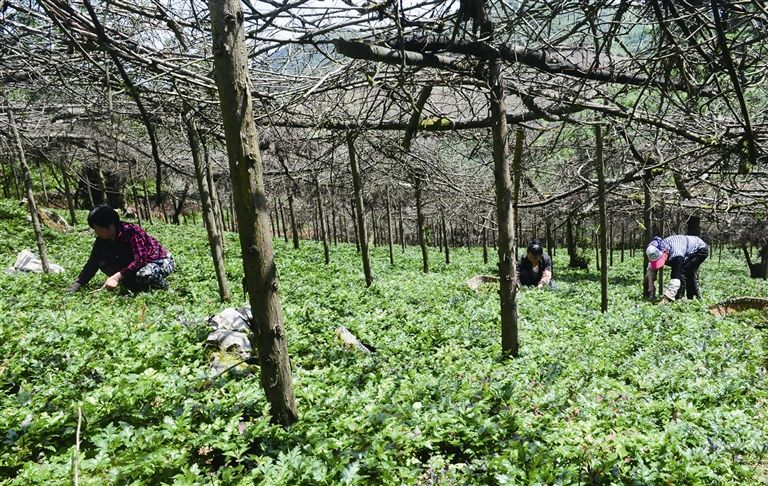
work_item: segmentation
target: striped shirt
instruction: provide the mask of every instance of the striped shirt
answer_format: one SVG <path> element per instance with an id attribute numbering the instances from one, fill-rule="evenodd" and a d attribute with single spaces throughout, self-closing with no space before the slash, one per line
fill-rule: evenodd
<path id="1" fill-rule="evenodd" d="M 663 246 L 659 249 L 669 251 L 669 259 L 680 257 L 686 258 L 701 249 L 707 248 L 707 244 L 699 237 L 686 235 L 672 235 L 662 240 Z"/>

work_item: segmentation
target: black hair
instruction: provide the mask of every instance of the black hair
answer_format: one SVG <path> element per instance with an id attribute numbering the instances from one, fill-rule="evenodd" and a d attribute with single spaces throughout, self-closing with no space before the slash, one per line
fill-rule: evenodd
<path id="1" fill-rule="evenodd" d="M 530 253 L 540 258 L 543 254 L 543 249 L 539 241 L 538 240 L 534 240 L 528 245 L 527 250 Z"/>
<path id="2" fill-rule="evenodd" d="M 96 226 L 103 228 L 108 228 L 111 224 L 115 224 L 116 228 L 120 223 L 119 215 L 114 209 L 107 205 L 99 205 L 92 209 L 88 215 L 87 220 L 90 227 L 93 228 Z"/>

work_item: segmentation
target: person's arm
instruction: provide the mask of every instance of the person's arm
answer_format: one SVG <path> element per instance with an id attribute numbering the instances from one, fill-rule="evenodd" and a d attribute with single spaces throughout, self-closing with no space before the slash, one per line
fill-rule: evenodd
<path id="1" fill-rule="evenodd" d="M 98 263 L 100 251 L 99 241 L 97 240 L 94 244 L 88 259 L 79 275 L 73 283 L 66 291 L 75 292 L 83 286 L 87 285 L 96 273 L 99 267 Z"/>
<path id="2" fill-rule="evenodd" d="M 671 268 L 671 272 L 670 279 L 665 289 L 661 303 L 670 302 L 675 301 L 677 293 L 681 286 L 682 282 L 684 257 L 679 256 L 667 260 Z"/>
<path id="3" fill-rule="evenodd" d="M 545 266 L 542 272 L 542 276 L 537 286 L 538 288 L 542 288 L 546 286 L 551 282 L 552 276 L 552 264 L 551 259 L 545 259 L 541 264 Z"/>
<path id="4" fill-rule="evenodd" d="M 655 283 L 657 272 L 657 270 L 651 269 L 650 262 L 646 270 L 647 288 L 647 293 L 646 298 L 653 298 L 656 293 Z"/>

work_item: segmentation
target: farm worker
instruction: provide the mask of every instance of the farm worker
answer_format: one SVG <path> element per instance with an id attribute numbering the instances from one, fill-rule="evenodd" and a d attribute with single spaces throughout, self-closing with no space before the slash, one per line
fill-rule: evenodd
<path id="1" fill-rule="evenodd" d="M 650 296 L 655 295 L 656 290 L 654 284 L 657 271 L 665 265 L 671 266 L 671 277 L 663 295 L 661 303 L 669 302 L 682 298 L 686 293 L 688 299 L 701 298 L 696 275 L 699 267 L 708 255 L 708 246 L 700 237 L 684 235 L 672 235 L 665 238 L 655 237 L 646 248 L 646 253 L 649 259 L 649 265 L 647 270 L 648 290 Z"/>
<path id="2" fill-rule="evenodd" d="M 114 290 L 119 284 L 132 291 L 148 290 L 152 288 L 168 289 L 166 278 L 175 268 L 175 263 L 171 254 L 154 238 L 149 235 L 139 226 L 120 221 L 118 214 L 114 209 L 106 205 L 100 205 L 91 210 L 87 218 L 89 226 L 94 230 L 97 238 L 93 245 L 90 255 L 81 272 L 68 291 L 75 292 L 88 283 L 99 269 L 109 276 L 100 289 Z"/>
<path id="3" fill-rule="evenodd" d="M 535 286 L 538 288 L 543 288 L 547 286 L 552 286 L 552 262 L 551 258 L 543 249 L 539 241 L 535 240 L 527 246 L 527 253 L 518 264 L 517 275 L 518 286 Z"/>

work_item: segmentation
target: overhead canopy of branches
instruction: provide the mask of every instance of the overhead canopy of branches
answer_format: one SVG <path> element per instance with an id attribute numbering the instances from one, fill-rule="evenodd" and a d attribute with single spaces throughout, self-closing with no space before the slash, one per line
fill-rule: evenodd
<path id="1" fill-rule="evenodd" d="M 344 133 L 351 131 L 359 135 L 361 171 L 370 182 L 367 195 L 373 205 L 388 187 L 397 201 L 408 202 L 414 174 L 426 180 L 432 201 L 452 200 L 450 218 L 471 219 L 488 213 L 493 197 L 487 70 L 491 59 L 501 59 L 507 92 L 507 121 L 526 127 L 520 207 L 546 216 L 592 211 L 596 183 L 591 125 L 604 125 L 607 186 L 613 212 L 628 214 L 642 206 L 640 179 L 651 170 L 656 203 L 716 220 L 721 226 L 765 213 L 768 202 L 768 144 L 766 73 L 768 66 L 768 11 L 762 1 L 649 0 L 532 2 L 484 0 L 265 0 L 244 2 L 256 122 L 261 128 L 268 186 L 274 191 L 312 192 L 316 176 L 331 195 L 348 200 L 350 188 Z M 158 202 L 193 173 L 181 117 L 185 104 L 191 106 L 219 179 L 227 177 L 222 131 L 213 76 L 208 7 L 201 1 L 4 0 L 0 9 L 0 78 L 26 144 L 48 156 L 68 145 L 93 153 L 99 141 L 103 158 L 122 171 L 121 161 L 139 159 L 139 176 L 153 181 Z M 422 87 L 433 88 L 418 119 L 418 135 L 408 151 L 401 142 Z M 494 22 L 491 36 L 482 27 L 484 20 Z"/>

